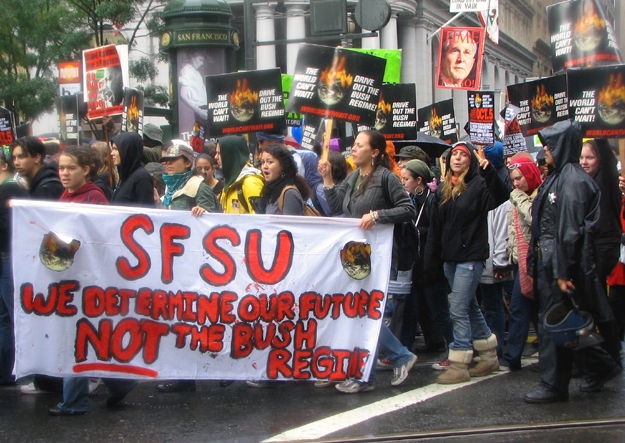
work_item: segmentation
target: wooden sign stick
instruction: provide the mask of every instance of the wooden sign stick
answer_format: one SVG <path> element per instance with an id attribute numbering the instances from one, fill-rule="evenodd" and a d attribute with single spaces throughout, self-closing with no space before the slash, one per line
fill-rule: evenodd
<path id="1" fill-rule="evenodd" d="M 332 119 L 328 119 L 326 124 L 326 128 L 324 137 L 324 141 L 322 149 L 321 161 L 327 161 L 330 143 L 334 120 Z"/>

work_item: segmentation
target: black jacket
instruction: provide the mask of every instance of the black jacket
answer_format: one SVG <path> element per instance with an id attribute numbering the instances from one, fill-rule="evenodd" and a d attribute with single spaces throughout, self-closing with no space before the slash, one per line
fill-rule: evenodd
<path id="1" fill-rule="evenodd" d="M 473 152 L 473 146 L 467 144 L 472 153 L 469 170 L 465 177 L 467 188 L 464 193 L 443 203 L 444 199 L 442 192 L 443 185 L 439 186 L 434 197 L 425 256 L 425 272 L 433 272 L 440 262 L 456 262 L 483 261 L 489 257 L 488 231 L 487 217 L 488 213 L 509 199 L 509 193 L 499 177 L 495 168 L 490 165 L 484 170 L 479 167 L 478 161 Z M 446 159 L 447 170 L 450 170 L 451 150 Z"/>
<path id="2" fill-rule="evenodd" d="M 10 180 L 0 184 L 0 254 L 5 255 L 11 253 L 11 241 L 12 219 L 12 210 L 8 205 L 9 200 L 23 198 L 27 198 L 27 193 L 17 182 Z"/>
<path id="3" fill-rule="evenodd" d="M 59 178 L 57 163 L 52 163 L 43 165 L 38 171 L 30 182 L 29 185 L 29 192 L 32 198 L 38 200 L 50 200 L 57 201 L 64 191 L 64 188 Z"/>
<path id="4" fill-rule="evenodd" d="M 141 161 L 143 149 L 143 142 L 141 136 L 133 132 L 126 132 L 116 136 L 111 140 L 116 146 L 119 152 L 121 163 L 118 170 L 120 181 L 114 191 L 111 203 L 115 205 L 132 206 L 154 207 L 154 195 L 153 180 L 149 172 L 142 166 Z"/>
<path id="5" fill-rule="evenodd" d="M 532 238 L 528 260 L 528 270 L 533 274 L 536 261 L 541 260 L 552 280 L 548 284 L 553 288 L 556 279 L 571 280 L 576 287 L 575 298 L 581 309 L 591 312 L 597 321 L 609 321 L 612 315 L 604 292 L 601 286 L 596 272 L 594 242 L 593 236 L 599 219 L 600 193 L 596 184 L 579 163 L 582 144 L 580 123 L 568 120 L 557 123 L 538 132 L 543 145 L 547 146 L 554 159 L 555 165 L 541 186 L 532 208 Z"/>
<path id="6" fill-rule="evenodd" d="M 430 267 L 428 274 L 424 272 L 424 260 L 430 223 L 431 214 L 433 210 L 435 191 L 433 193 L 427 186 L 422 195 L 412 195 L 411 197 L 415 206 L 417 214 L 417 219 L 415 219 L 418 235 L 419 245 L 419 249 L 413 270 L 413 281 L 434 283 L 432 282 L 445 281 L 445 277 L 442 264 L 439 259 L 438 267 Z"/>

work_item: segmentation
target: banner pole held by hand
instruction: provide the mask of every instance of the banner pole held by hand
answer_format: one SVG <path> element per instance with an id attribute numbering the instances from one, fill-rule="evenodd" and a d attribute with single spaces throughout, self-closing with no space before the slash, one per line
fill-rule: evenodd
<path id="1" fill-rule="evenodd" d="M 625 139 L 620 137 L 618 141 L 619 145 L 619 154 L 621 165 L 621 176 L 624 176 L 625 170 L 624 172 L 625 164 Z"/>
<path id="2" fill-rule="evenodd" d="M 321 161 L 327 161 L 330 142 L 333 126 L 334 119 L 331 118 L 327 120 L 326 129 L 324 137 L 324 141 L 322 149 Z"/>

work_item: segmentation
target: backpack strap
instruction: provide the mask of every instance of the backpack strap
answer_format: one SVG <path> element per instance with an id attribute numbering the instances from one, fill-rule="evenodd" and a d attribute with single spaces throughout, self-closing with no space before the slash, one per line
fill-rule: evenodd
<path id="1" fill-rule="evenodd" d="M 240 186 L 237 187 L 237 194 L 239 202 L 239 203 L 247 213 L 250 213 L 249 207 L 245 198 L 242 188 L 243 184 L 243 180 L 242 179 Z"/>
<path id="2" fill-rule="evenodd" d="M 284 197 L 287 190 L 292 189 L 298 189 L 293 185 L 286 185 L 281 192 L 278 202 L 278 206 L 281 213 L 283 212 Z"/>
<path id="3" fill-rule="evenodd" d="M 393 203 L 391 200 L 388 188 L 389 175 L 391 174 L 391 171 L 385 168 L 384 168 L 381 181 L 383 194 L 388 207 L 392 208 L 393 207 Z"/>

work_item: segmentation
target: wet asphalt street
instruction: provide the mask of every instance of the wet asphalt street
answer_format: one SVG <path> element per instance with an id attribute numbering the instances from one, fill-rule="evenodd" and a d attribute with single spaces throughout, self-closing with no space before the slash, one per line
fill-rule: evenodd
<path id="1" fill-rule="evenodd" d="M 538 384 L 537 364 L 531 365 L 519 372 L 501 373 L 473 384 L 456 385 L 446 391 L 434 383 L 438 372 L 429 367 L 445 354 L 423 354 L 407 380 L 399 387 L 390 386 L 391 372 L 379 372 L 376 391 L 350 395 L 341 394 L 334 388 L 315 388 L 311 382 L 284 383 L 275 388 L 252 388 L 240 381 L 225 387 L 214 381 L 199 381 L 195 393 L 157 393 L 155 381 L 141 382 L 119 407 L 111 408 L 104 406 L 109 391 L 102 384 L 91 397 L 92 413 L 83 416 L 53 417 L 47 413 L 61 398 L 56 395 L 23 396 L 17 387 L 0 388 L 0 442 L 43 442 L 245 442 L 311 440 L 328 441 L 397 441 L 485 443 L 498 442 L 569 442 L 576 443 L 607 442 L 625 442 L 625 378 L 619 376 L 598 393 L 583 393 L 579 391 L 580 378 L 571 382 L 569 402 L 546 405 L 529 405 L 522 402 L 523 395 Z"/>

